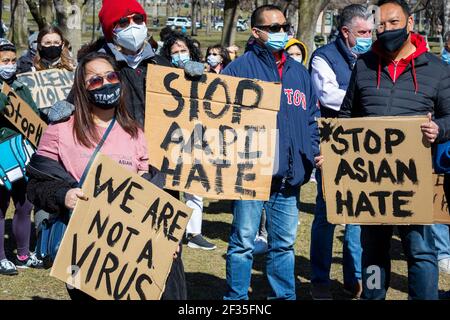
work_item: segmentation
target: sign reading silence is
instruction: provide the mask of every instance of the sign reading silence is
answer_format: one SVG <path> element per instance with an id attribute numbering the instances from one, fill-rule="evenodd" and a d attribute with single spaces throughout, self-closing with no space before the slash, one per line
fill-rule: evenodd
<path id="1" fill-rule="evenodd" d="M 40 109 L 44 109 L 53 106 L 56 102 L 61 101 L 66 99 L 73 85 L 74 73 L 66 70 L 58 69 L 50 69 L 42 71 L 30 72 L 17 75 L 18 79 L 28 87 L 36 104 Z"/>
<path id="2" fill-rule="evenodd" d="M 321 138 L 321 151 L 325 160 L 322 170 L 323 176 L 323 185 L 327 209 L 327 218 L 330 223 L 339 224 L 343 223 L 354 224 L 429 224 L 435 221 L 433 210 L 434 187 L 430 144 L 424 140 L 420 125 L 427 121 L 427 117 L 372 117 L 368 118 L 338 119 L 318 119 Z"/>
<path id="3" fill-rule="evenodd" d="M 153 65 L 149 65 L 147 80 L 146 113 L 145 132 L 149 145 L 150 163 L 166 174 L 165 187 L 211 198 L 222 199 L 232 199 L 265 200 L 269 198 L 272 175 L 276 158 L 277 120 L 281 90 L 280 84 L 206 73 L 200 79 L 190 80 L 185 78 L 184 70 Z"/>
<path id="4" fill-rule="evenodd" d="M 89 171 L 83 187 L 84 194 L 88 197 L 88 201 L 78 201 L 69 223 L 51 271 L 51 275 L 84 292 L 97 299 L 124 299 L 139 300 L 159 299 L 165 287 L 165 283 L 171 267 L 174 254 L 183 234 L 192 210 L 182 203 L 143 178 L 127 170 L 106 156 L 98 154 Z"/>

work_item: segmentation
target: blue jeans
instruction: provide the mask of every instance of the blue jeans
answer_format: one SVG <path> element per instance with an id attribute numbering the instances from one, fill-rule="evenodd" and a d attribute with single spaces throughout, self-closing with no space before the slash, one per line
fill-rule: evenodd
<path id="1" fill-rule="evenodd" d="M 322 187 L 322 183 L 321 170 L 316 170 L 317 190 L 316 205 L 315 207 L 314 218 L 311 231 L 311 238 L 310 257 L 312 272 L 311 282 L 314 284 L 324 284 L 329 285 L 330 281 L 330 272 L 332 261 L 333 237 L 335 225 L 328 223 L 326 216 L 326 205 L 323 198 Z M 352 287 L 357 281 L 361 279 L 361 256 L 362 252 L 360 240 L 360 226 L 356 225 L 346 225 L 344 234 L 343 253 L 343 265 L 344 285 Z"/>
<path id="2" fill-rule="evenodd" d="M 415 300 L 433 300 L 438 299 L 438 272 L 437 255 L 431 226 L 421 225 L 408 225 L 406 226 L 397 226 L 399 231 L 404 253 L 406 257 L 408 266 L 408 288 L 409 298 Z M 361 241 L 363 249 L 362 260 L 363 299 L 380 300 L 385 299 L 387 290 L 389 288 L 391 263 L 390 256 L 390 246 L 393 230 L 393 226 L 362 226 Z"/>
<path id="3" fill-rule="evenodd" d="M 227 291 L 224 297 L 225 300 L 247 300 L 250 283 L 253 260 L 254 241 L 258 231 L 263 207 L 266 213 L 268 240 L 268 251 L 266 255 L 266 270 L 269 283 L 272 289 L 269 299 L 296 299 L 294 267 L 295 262 L 294 245 L 296 237 L 299 210 L 298 205 L 300 188 L 287 188 L 280 192 L 272 193 L 268 201 L 233 201 L 233 220 L 226 260 L 226 269 Z"/>
<path id="4" fill-rule="evenodd" d="M 438 258 L 437 256 L 438 261 L 450 258 L 450 243 L 449 226 L 444 224 L 435 224 L 430 227 L 432 227 L 433 235 L 435 240 L 435 244 L 438 256 Z"/>

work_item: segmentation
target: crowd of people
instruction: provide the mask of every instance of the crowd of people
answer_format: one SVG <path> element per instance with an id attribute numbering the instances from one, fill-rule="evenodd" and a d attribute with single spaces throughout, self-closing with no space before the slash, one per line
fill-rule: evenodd
<path id="1" fill-rule="evenodd" d="M 76 202 L 86 200 L 81 185 L 93 154 L 100 150 L 128 169 L 163 188 L 158 170 L 148 165 L 148 154 L 144 131 L 147 66 L 151 64 L 184 69 L 188 74 L 191 61 L 197 63 L 205 72 L 281 83 L 282 89 L 277 116 L 278 141 L 278 164 L 272 178 L 270 197 L 267 201 L 234 200 L 232 208 L 233 218 L 226 257 L 226 277 L 225 300 L 248 300 L 254 254 L 265 254 L 266 271 L 271 290 L 269 299 L 296 299 L 295 262 L 294 245 L 298 237 L 300 188 L 311 179 L 317 180 L 317 196 L 311 234 L 311 296 L 318 301 L 332 299 L 330 279 L 335 225 L 329 223 L 322 188 L 321 168 L 326 159 L 320 154 L 318 117 L 343 118 L 385 116 L 427 115 L 430 119 L 421 126 L 424 138 L 434 145 L 450 139 L 450 34 L 445 35 L 445 46 L 440 57 L 429 52 L 425 39 L 414 31 L 414 21 L 407 3 L 403 0 L 379 0 L 380 20 L 378 26 L 364 5 L 352 4 L 342 10 L 336 39 L 309 54 L 307 46 L 290 33 L 292 29 L 281 9 L 273 5 L 262 5 L 251 14 L 251 34 L 244 51 L 238 56 L 239 47 L 208 46 L 203 57 L 200 43 L 183 33 L 163 27 L 159 42 L 148 36 L 146 12 L 137 0 L 104 0 L 98 17 L 104 36 L 73 53 L 70 44 L 58 27 L 48 26 L 30 36 L 28 50 L 18 59 L 15 44 L 0 38 L 0 83 L 6 83 L 49 124 L 27 168 L 27 176 L 8 187 L 0 185 L 0 275 L 17 275 L 19 268 L 44 268 L 44 261 L 30 247 L 32 211 L 36 226 L 46 217 L 58 217 L 67 224 Z M 345 226 L 343 246 L 343 286 L 352 298 L 385 299 L 390 281 L 390 245 L 394 225 L 349 225 Z M 407 263 L 408 273 L 408 295 L 410 299 L 438 299 L 439 273 L 450 274 L 450 242 L 448 225 L 397 225 Z M 51 117 L 38 109 L 27 86 L 17 79 L 17 74 L 49 69 L 63 69 L 74 72 L 74 83 L 66 102 L 50 108 Z M 194 210 L 186 229 L 185 244 L 194 249 L 213 250 L 217 247 L 202 235 L 203 198 L 197 195 L 165 190 Z M 162 299 L 187 299 L 187 291 L 180 242 L 166 284 Z M 5 217 L 11 201 L 15 208 L 12 226 L 17 251 L 13 258 L 6 257 L 4 245 Z M 0 143 L 19 131 L 0 114 Z M 368 285 L 372 266 L 378 266 L 381 272 L 378 286 Z M 302 109 L 295 105 L 287 92 L 303 92 L 305 99 Z M 81 291 L 67 288 L 72 299 L 92 299 Z M 0 92 L 0 113 L 4 111 L 10 99 Z M 449 196 L 450 179 L 445 174 L 444 191 Z"/>

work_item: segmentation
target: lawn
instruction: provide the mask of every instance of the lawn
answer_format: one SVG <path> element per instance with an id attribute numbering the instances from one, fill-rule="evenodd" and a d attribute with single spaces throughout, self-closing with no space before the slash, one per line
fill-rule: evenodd
<path id="1" fill-rule="evenodd" d="M 205 202 L 205 211 L 203 223 L 203 234 L 218 246 L 215 251 L 204 251 L 184 247 L 183 256 L 186 274 L 188 290 L 188 298 L 197 300 L 214 299 L 221 299 L 225 289 L 225 257 L 231 221 L 230 202 L 210 200 Z M 68 299 L 64 284 L 49 276 L 49 270 L 30 270 L 21 270 L 19 275 L 14 277 L 0 276 L 0 299 Z M 306 300 L 311 299 L 309 294 L 310 284 L 310 265 L 309 261 L 310 231 L 313 215 L 316 184 L 310 183 L 303 187 L 301 194 L 300 226 L 295 247 L 296 251 L 296 264 L 297 294 L 298 300 Z M 388 299 L 401 300 L 407 299 L 407 279 L 406 264 L 398 237 L 394 237 L 392 241 L 392 267 L 391 288 L 388 293 Z M 333 294 L 335 299 L 348 299 L 342 289 L 342 255 L 343 227 L 339 225 L 336 229 L 334 240 L 334 255 L 331 273 Z M 264 256 L 256 257 L 252 273 L 252 282 L 250 290 L 250 298 L 254 300 L 265 299 L 269 289 L 264 270 Z M 11 232 L 11 221 L 12 213 L 10 209 L 7 216 L 7 236 L 6 240 L 7 254 L 12 255 L 13 242 Z M 450 290 L 450 276 L 440 276 L 440 290 Z"/>

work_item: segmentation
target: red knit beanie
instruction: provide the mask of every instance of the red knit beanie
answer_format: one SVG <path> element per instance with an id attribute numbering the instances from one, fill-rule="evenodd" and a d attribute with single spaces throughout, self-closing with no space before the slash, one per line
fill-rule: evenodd
<path id="1" fill-rule="evenodd" d="M 137 13 L 144 15 L 145 23 L 147 20 L 147 16 L 145 11 L 141 5 L 139 4 L 137 0 L 103 0 L 102 8 L 100 9 L 98 17 L 105 37 L 107 41 L 111 41 L 113 37 L 113 32 L 114 24 L 118 22 L 121 18 Z"/>

